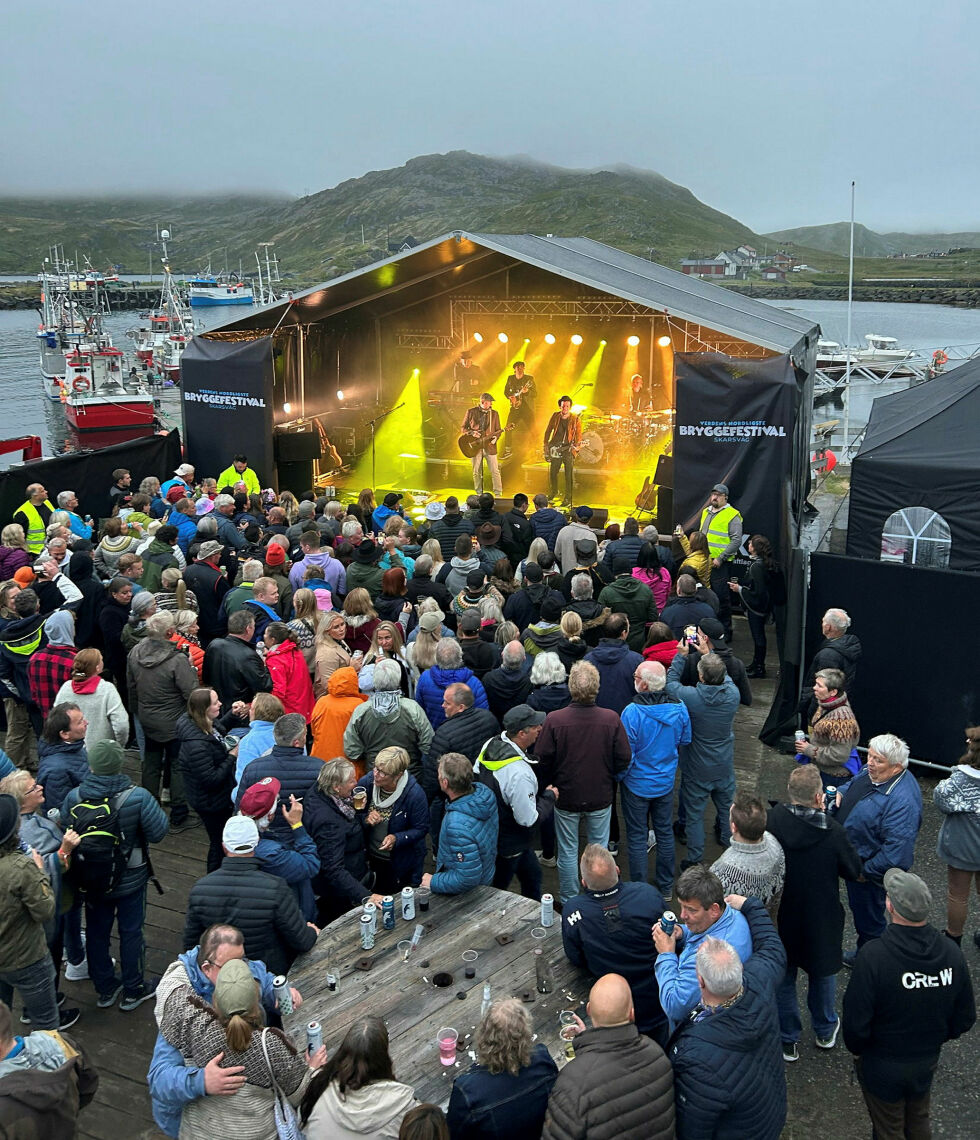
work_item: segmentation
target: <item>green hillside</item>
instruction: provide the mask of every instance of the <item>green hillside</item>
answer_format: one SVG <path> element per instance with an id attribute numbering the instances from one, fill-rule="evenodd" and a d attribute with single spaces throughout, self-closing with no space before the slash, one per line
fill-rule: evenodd
<path id="1" fill-rule="evenodd" d="M 944 252 L 951 248 L 965 248 L 980 249 L 980 232 L 913 234 L 899 232 L 878 233 L 860 224 L 855 224 L 855 256 L 863 258 L 886 258 L 899 254 L 922 254 L 934 251 Z M 795 243 L 812 249 L 846 257 L 849 251 L 849 222 L 838 223 L 781 230 L 763 235 L 766 240 L 782 243 Z"/>
<path id="2" fill-rule="evenodd" d="M 68 256 L 85 253 L 97 268 L 118 264 L 131 273 L 145 272 L 155 254 L 152 245 L 157 226 L 172 230 L 171 259 L 175 269 L 192 272 L 211 260 L 212 268 L 252 269 L 257 242 L 273 241 L 284 271 L 308 282 L 373 261 L 410 236 L 422 241 L 456 228 L 490 232 L 536 232 L 591 237 L 669 265 L 695 251 L 710 255 L 747 241 L 758 244 L 756 236 L 747 226 L 699 201 L 690 191 L 656 174 L 624 167 L 592 172 L 562 169 L 522 159 L 494 159 L 459 151 L 416 158 L 396 169 L 374 171 L 300 200 L 259 197 L 189 198 L 119 198 L 40 201 L 0 197 L 0 273 L 36 272 L 50 244 L 62 243 Z"/>

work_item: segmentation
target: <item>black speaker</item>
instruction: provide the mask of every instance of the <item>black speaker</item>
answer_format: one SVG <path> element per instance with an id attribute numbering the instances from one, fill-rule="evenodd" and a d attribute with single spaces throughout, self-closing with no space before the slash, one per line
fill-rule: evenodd
<path id="1" fill-rule="evenodd" d="M 309 462 L 320 457 L 321 453 L 319 434 L 315 432 L 291 432 L 279 433 L 274 436 L 275 456 L 277 463 Z"/>
<path id="2" fill-rule="evenodd" d="M 658 487 L 673 489 L 673 456 L 661 454 L 658 458 L 658 462 L 654 482 Z"/>
<path id="3" fill-rule="evenodd" d="M 276 465 L 279 489 L 289 489 L 297 496 L 306 490 L 312 489 L 313 481 L 313 464 L 312 460 L 291 462 L 279 461 Z"/>

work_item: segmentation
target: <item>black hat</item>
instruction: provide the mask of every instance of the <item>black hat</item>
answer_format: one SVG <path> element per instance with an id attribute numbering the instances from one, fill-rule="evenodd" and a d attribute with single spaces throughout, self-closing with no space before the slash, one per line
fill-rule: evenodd
<path id="1" fill-rule="evenodd" d="M 720 620 L 715 617 L 704 617 L 698 623 L 698 627 L 704 635 L 713 642 L 719 643 L 725 639 L 725 630 L 723 625 Z"/>
<path id="2" fill-rule="evenodd" d="M 383 505 L 393 509 L 403 497 L 402 493 L 390 492 L 384 496 Z"/>
<path id="3" fill-rule="evenodd" d="M 564 606 L 564 599 L 548 595 L 541 603 L 540 611 L 541 619 L 550 622 L 555 623 L 559 622 L 561 617 Z"/>
<path id="4" fill-rule="evenodd" d="M 574 541 L 574 550 L 576 557 L 580 562 L 592 564 L 596 561 L 597 551 L 597 542 L 593 539 L 585 538 Z"/>
<path id="5" fill-rule="evenodd" d="M 621 555 L 614 556 L 613 563 L 613 571 L 618 575 L 632 572 L 633 567 L 633 562 L 629 555 Z"/>
<path id="6" fill-rule="evenodd" d="M 84 539 L 77 539 L 71 547 L 73 553 L 86 553 L 94 551 L 94 546 L 91 541 Z"/>
<path id="7" fill-rule="evenodd" d="M 537 583 L 543 581 L 543 571 L 538 563 L 529 561 L 524 568 L 524 581 L 531 583 Z"/>
<path id="8" fill-rule="evenodd" d="M 484 587 L 486 579 L 485 571 L 481 569 L 474 569 L 467 572 L 466 583 L 467 591 L 480 590 Z"/>
<path id="9" fill-rule="evenodd" d="M 19 826 L 20 814 L 20 805 L 14 796 L 6 794 L 0 794 L 0 844 L 6 842 L 16 831 Z"/>
<path id="10" fill-rule="evenodd" d="M 575 514 L 578 519 L 584 522 L 586 522 L 592 518 L 594 513 L 592 508 L 583 504 L 575 508 Z"/>
<path id="11" fill-rule="evenodd" d="M 519 704 L 508 710 L 503 716 L 503 729 L 509 733 L 515 733 L 527 728 L 542 725 L 545 720 L 545 713 L 534 709 L 526 704 Z"/>
<path id="12" fill-rule="evenodd" d="M 381 557 L 381 551 L 377 544 L 372 540 L 368 539 L 364 539 L 355 547 L 355 561 L 362 564 L 371 565 Z"/>
<path id="13" fill-rule="evenodd" d="M 465 350 L 460 353 L 460 359 L 467 360 L 472 359 L 472 355 L 470 351 Z"/>

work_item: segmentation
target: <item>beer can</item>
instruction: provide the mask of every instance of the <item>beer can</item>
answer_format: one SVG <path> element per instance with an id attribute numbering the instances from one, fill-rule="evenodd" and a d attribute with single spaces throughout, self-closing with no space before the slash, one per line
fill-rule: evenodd
<path id="1" fill-rule="evenodd" d="M 293 1012 L 293 1004 L 291 992 L 286 976 L 280 975 L 273 978 L 273 985 L 274 991 L 279 1007 L 279 1011 L 282 1016 L 287 1016 Z"/>
<path id="2" fill-rule="evenodd" d="M 377 933 L 378 923 L 377 906 L 372 901 L 364 904 L 362 912 L 370 918 L 372 926 L 371 925 L 372 933 Z"/>
<path id="3" fill-rule="evenodd" d="M 798 745 L 806 741 L 806 733 L 801 730 L 797 730 L 794 735 L 795 736 L 795 740 Z"/>
<path id="4" fill-rule="evenodd" d="M 375 934 L 372 925 L 372 918 L 368 915 L 362 914 L 360 921 L 361 944 L 363 949 L 372 949 L 375 944 Z"/>
<path id="5" fill-rule="evenodd" d="M 401 908 L 403 921 L 413 921 L 415 917 L 415 896 L 413 888 L 407 885 L 401 892 Z"/>
<path id="6" fill-rule="evenodd" d="M 541 911 L 540 922 L 541 926 L 547 928 L 552 926 L 554 922 L 554 900 L 553 895 L 549 893 L 544 893 L 541 898 Z"/>
<path id="7" fill-rule="evenodd" d="M 321 1024 L 317 1021 L 310 1021 L 307 1026 L 307 1052 L 311 1055 L 321 1048 L 323 1043 L 323 1038 Z"/>
<path id="8" fill-rule="evenodd" d="M 830 811 L 836 810 L 836 802 L 837 790 L 836 786 L 827 786 L 825 789 L 825 810 Z"/>
<path id="9" fill-rule="evenodd" d="M 671 910 L 665 910 L 662 914 L 660 921 L 661 930 L 670 935 L 673 931 L 677 921 L 676 916 Z"/>
<path id="10" fill-rule="evenodd" d="M 389 930 L 394 929 L 395 925 L 394 904 L 393 896 L 385 895 L 382 901 L 382 924 L 384 929 Z"/>
<path id="11" fill-rule="evenodd" d="M 329 970 L 325 976 L 325 980 L 328 991 L 335 992 L 338 990 L 338 982 L 337 975 Z"/>

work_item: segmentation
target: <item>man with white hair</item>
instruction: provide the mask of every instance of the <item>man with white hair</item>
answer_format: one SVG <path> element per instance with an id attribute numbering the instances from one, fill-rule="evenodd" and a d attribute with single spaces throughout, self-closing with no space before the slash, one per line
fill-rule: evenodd
<path id="1" fill-rule="evenodd" d="M 755 1140 L 778 1140 L 786 1120 L 787 1098 L 773 990 L 783 975 L 786 953 L 763 905 L 758 899 L 728 894 L 725 904 L 742 912 L 751 932 L 754 951 L 744 964 L 734 946 L 719 938 L 706 937 L 695 954 L 699 1000 L 673 1039 L 669 1052 L 674 1074 L 678 1137 L 751 1137 Z"/>
<path id="2" fill-rule="evenodd" d="M 841 670 L 845 676 L 843 688 L 852 699 L 857 668 L 862 652 L 861 641 L 850 631 L 851 619 L 845 610 L 831 607 L 823 616 L 821 624 L 823 639 L 817 647 L 802 684 L 802 695 L 799 707 L 800 712 L 807 718 L 815 701 L 812 691 L 816 675 L 819 670 L 830 668 Z M 802 728 L 807 729 L 808 719 L 803 719 Z"/>
<path id="3" fill-rule="evenodd" d="M 411 774 L 418 780 L 422 780 L 422 759 L 429 751 L 433 736 L 433 729 L 422 708 L 416 701 L 402 696 L 400 690 L 402 675 L 400 664 L 390 658 L 375 662 L 373 680 L 374 688 L 368 701 L 355 709 L 344 732 L 344 755 L 349 760 L 363 763 L 370 767 L 383 747 L 396 746 L 404 748 L 409 753 Z"/>
<path id="4" fill-rule="evenodd" d="M 253 597 L 255 581 L 263 575 L 263 563 L 256 559 L 248 559 L 242 565 L 240 582 L 225 594 L 222 604 L 222 609 L 227 617 L 243 608 L 245 602 Z"/>
<path id="5" fill-rule="evenodd" d="M 880 734 L 869 741 L 866 766 L 838 792 L 839 809 L 837 817 L 862 861 L 863 871 L 857 881 L 846 884 L 857 937 L 857 949 L 843 952 L 844 965 L 853 966 L 858 951 L 866 942 L 880 937 L 886 928 L 884 874 L 892 867 L 908 871 L 913 863 L 916 839 L 922 822 L 922 797 L 917 781 L 908 769 L 909 749 L 906 743 L 893 734 Z"/>
<path id="6" fill-rule="evenodd" d="M 217 538 L 226 547 L 230 547 L 235 551 L 242 550 L 246 544 L 243 532 L 245 527 L 243 523 L 236 527 L 232 520 L 235 510 L 235 500 L 231 495 L 219 494 L 214 500 L 213 514 L 217 523 Z"/>
<path id="7" fill-rule="evenodd" d="M 93 532 L 93 528 L 90 515 L 86 517 L 88 521 L 83 520 L 77 512 L 79 501 L 76 494 L 73 490 L 60 491 L 57 497 L 57 504 L 59 509 L 66 512 L 69 516 L 69 526 L 72 534 L 76 537 L 91 540 Z"/>
<path id="8" fill-rule="evenodd" d="M 635 696 L 620 714 L 632 752 L 632 761 L 621 781 L 621 800 L 626 828 L 631 881 L 644 883 L 647 879 L 649 819 L 656 842 L 656 885 L 666 897 L 671 893 L 674 875 L 674 836 L 672 826 L 673 792 L 680 746 L 691 743 L 691 719 L 687 708 L 677 697 L 666 693 L 666 671 L 660 662 L 640 661 L 633 673 Z"/>

